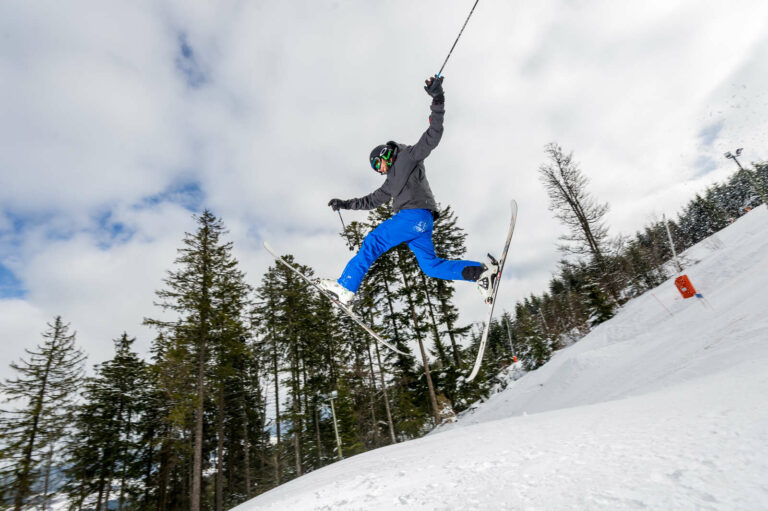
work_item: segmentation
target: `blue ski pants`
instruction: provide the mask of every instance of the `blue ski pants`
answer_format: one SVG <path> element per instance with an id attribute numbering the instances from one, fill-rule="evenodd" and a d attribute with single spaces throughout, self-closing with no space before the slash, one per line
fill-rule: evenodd
<path id="1" fill-rule="evenodd" d="M 370 267 L 376 259 L 390 249 L 402 243 L 407 243 L 417 259 L 421 269 L 427 276 L 447 280 L 463 280 L 462 271 L 469 266 L 481 266 L 481 262 L 439 259 L 435 253 L 432 240 L 433 222 L 432 211 L 425 209 L 405 209 L 383 222 L 365 237 L 361 249 L 348 263 L 338 281 L 345 288 L 356 293 Z"/>

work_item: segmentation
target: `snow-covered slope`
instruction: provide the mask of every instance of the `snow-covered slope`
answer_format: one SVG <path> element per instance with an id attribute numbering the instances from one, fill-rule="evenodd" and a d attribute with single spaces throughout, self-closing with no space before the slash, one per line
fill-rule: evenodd
<path id="1" fill-rule="evenodd" d="M 421 439 L 383 448 L 339 462 L 296 479 L 236 508 L 240 510 L 297 510 L 640 509 L 768 509 L 768 210 L 762 206 L 687 252 L 688 276 L 707 301 L 681 298 L 671 281 L 627 304 L 617 316 L 574 345 L 557 353 L 548 364 L 522 378 L 455 423 Z"/>

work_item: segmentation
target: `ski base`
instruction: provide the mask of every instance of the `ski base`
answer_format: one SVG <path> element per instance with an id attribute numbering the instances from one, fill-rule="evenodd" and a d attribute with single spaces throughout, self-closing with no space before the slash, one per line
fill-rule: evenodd
<path id="1" fill-rule="evenodd" d="M 511 208 L 511 217 L 508 232 L 503 251 L 499 260 L 499 269 L 496 275 L 491 296 L 486 301 L 490 308 L 482 335 L 474 365 L 472 370 L 466 381 L 471 383 L 478 374 L 482 361 L 490 329 L 490 326 L 496 301 L 496 298 L 501 280 L 501 276 L 504 266 L 516 223 L 518 206 L 515 200 L 510 202 Z"/>

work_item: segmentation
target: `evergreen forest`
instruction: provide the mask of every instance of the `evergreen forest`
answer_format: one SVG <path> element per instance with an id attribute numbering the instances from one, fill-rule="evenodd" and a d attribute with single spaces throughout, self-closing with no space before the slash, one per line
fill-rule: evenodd
<path id="1" fill-rule="evenodd" d="M 426 278 L 407 246 L 397 246 L 375 262 L 362 285 L 356 309 L 365 322 L 410 356 L 399 355 L 381 346 L 314 289 L 276 261 L 262 276 L 246 275 L 235 258 L 224 220 L 207 210 L 195 216 L 196 230 L 181 235 L 176 260 L 147 302 L 146 324 L 154 331 L 150 354 L 136 353 L 133 336 L 115 324 L 114 357 L 90 367 L 67 318 L 53 317 L 36 347 L 11 365 L 16 376 L 0 384 L 0 394 L 6 398 L 0 418 L 0 509 L 49 509 L 64 498 L 71 510 L 223 511 L 315 469 L 372 449 L 420 437 L 488 396 L 513 364 L 528 372 L 547 362 L 555 351 L 574 343 L 614 314 L 629 300 L 661 284 L 676 273 L 664 220 L 655 220 L 633 234 L 611 237 L 604 218 L 609 206 L 590 195 L 587 179 L 569 153 L 551 143 L 538 175 L 551 200 L 550 209 L 566 229 L 560 249 L 562 258 L 546 290 L 517 302 L 512 310 L 498 311 L 492 322 L 482 370 L 472 383 L 467 382 L 483 326 L 472 322 L 456 306 L 454 282 Z M 768 190 L 768 163 L 756 163 L 696 195 L 668 225 L 678 254 L 764 203 Z M 434 245 L 439 257 L 454 259 L 464 256 L 466 235 L 452 207 L 443 205 L 434 229 Z M 338 236 L 353 254 L 369 231 L 392 215 L 391 203 L 370 211 L 365 221 L 349 223 Z M 312 277 L 314 270 L 290 253 L 283 257 Z M 17 344 L 33 345 L 32 339 L 16 339 Z"/>

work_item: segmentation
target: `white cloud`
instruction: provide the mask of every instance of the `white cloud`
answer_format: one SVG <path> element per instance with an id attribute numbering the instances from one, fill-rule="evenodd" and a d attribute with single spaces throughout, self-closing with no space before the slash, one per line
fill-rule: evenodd
<path id="1" fill-rule="evenodd" d="M 194 230 L 193 218 L 188 211 L 173 205 L 164 205 L 153 211 L 124 210 L 115 212 L 115 220 L 126 224 L 137 233 L 129 240 L 107 247 L 99 232 L 80 231 L 68 239 L 50 240 L 42 230 L 30 235 L 25 248 L 29 255 L 13 269 L 29 290 L 23 300 L 0 300 L 0 316 L 16 318 L 11 330 L 20 343 L 13 346 L 19 354 L 19 346 L 34 346 L 42 341 L 39 332 L 43 330 L 46 322 L 59 314 L 77 333 L 78 344 L 85 347 L 94 364 L 113 355 L 113 340 L 126 331 L 129 335 L 138 337 L 136 348 L 146 352 L 154 333 L 142 325 L 143 317 L 162 317 L 162 311 L 152 306 L 155 290 L 161 288 L 166 270 L 171 269 L 184 232 Z"/>
<path id="2" fill-rule="evenodd" d="M 19 357 L 24 356 L 24 348 L 32 348 L 37 344 L 29 342 L 30 338 L 43 340 L 41 335 L 46 329 L 46 322 L 51 322 L 54 317 L 48 317 L 44 312 L 27 301 L 16 299 L 0 300 L 0 323 L 2 327 L 0 339 L 0 361 L 4 367 L 0 368 L 0 381 L 4 381 L 4 377 L 11 376 L 7 365 L 14 361 L 18 361 Z"/>
<path id="3" fill-rule="evenodd" d="M 216 4 L 193 2 L 103 4 L 11 1 L 0 4 L 0 98 L 0 262 L 11 269 L 28 291 L 23 300 L 0 300 L 0 315 L 16 323 L 0 323 L 0 337 L 22 330 L 38 334 L 56 313 L 74 325 L 94 359 L 111 354 L 111 340 L 126 329 L 146 348 L 151 334 L 140 327 L 142 317 L 157 313 L 150 301 L 186 230 L 193 229 L 189 212 L 170 200 L 169 191 L 187 185 L 200 194 L 191 203 L 214 210 L 230 229 L 237 255 L 256 286 L 270 262 L 260 245 L 263 237 L 326 276 L 339 272 L 350 255 L 338 237 L 339 219 L 326 205 L 329 198 L 362 196 L 382 183 L 366 164 L 369 148 L 390 138 L 413 143 L 426 127 L 429 109 L 420 81 L 438 70 L 470 7 L 466 2 L 392 2 L 381 4 L 330 1 Z M 559 256 L 554 249 L 561 229 L 553 219 L 535 169 L 544 161 L 543 145 L 554 140 L 575 153 L 599 200 L 611 202 L 610 225 L 614 233 L 638 230 L 654 215 L 673 214 L 699 189 L 730 174 L 734 166 L 721 153 L 745 146 L 745 162 L 768 158 L 764 141 L 768 96 L 763 89 L 768 65 L 767 6 L 758 1 L 623 3 L 619 2 L 480 3 L 446 67 L 446 132 L 441 145 L 426 164 L 438 202 L 452 205 L 468 235 L 469 257 L 477 259 L 501 247 L 510 196 L 520 201 L 520 217 L 500 307 L 511 309 L 517 299 L 545 289 Z M 459 299 L 466 323 L 483 316 L 472 286 L 460 286 Z M 717 123 L 723 127 L 704 145 L 700 133 Z M 365 212 L 345 212 L 345 221 L 365 218 Z M 715 166 L 702 174 L 701 157 Z"/>

